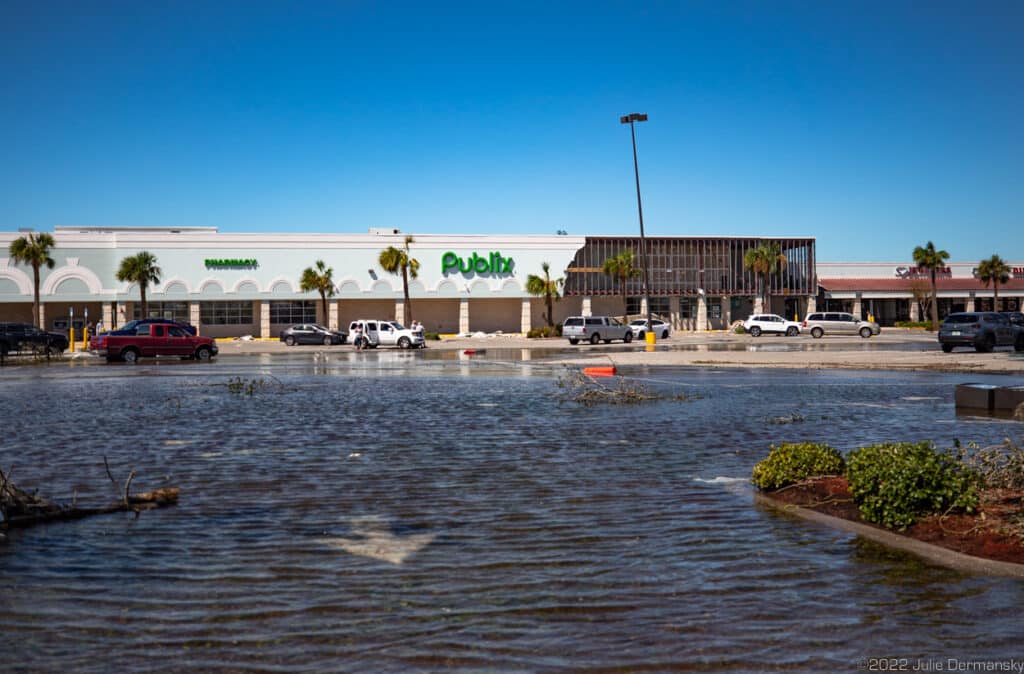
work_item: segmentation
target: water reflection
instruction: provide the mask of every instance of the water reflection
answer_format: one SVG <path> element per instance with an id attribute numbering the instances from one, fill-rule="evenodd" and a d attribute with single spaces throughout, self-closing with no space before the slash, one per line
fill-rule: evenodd
<path id="1" fill-rule="evenodd" d="M 675 369 L 627 369 L 627 375 L 659 392 L 699 392 L 699 398 L 637 406 L 582 407 L 562 399 L 555 369 L 513 350 L 487 349 L 488 358 L 400 353 L 278 356 L 128 368 L 5 370 L 0 403 L 9 412 L 0 446 L 0 464 L 14 466 L 23 486 L 84 502 L 112 497 L 101 459 L 107 456 L 116 475 L 135 468 L 137 490 L 172 485 L 183 488 L 180 506 L 132 518 L 115 516 L 15 532 L 0 547 L 0 632 L 10 636 L 4 660 L 42 671 L 130 669 L 233 670 L 396 670 L 697 669 L 845 671 L 861 656 L 952 657 L 984 653 L 989 660 L 1017 656 L 1016 614 L 1024 593 L 1019 581 L 965 576 L 753 504 L 746 479 L 771 442 L 823 440 L 846 451 L 864 443 L 891 439 L 996 442 L 1022 426 L 982 418 L 963 424 L 953 412 L 953 376 L 939 374 Z M 250 395 L 233 393 L 225 384 L 233 377 L 279 381 Z"/>

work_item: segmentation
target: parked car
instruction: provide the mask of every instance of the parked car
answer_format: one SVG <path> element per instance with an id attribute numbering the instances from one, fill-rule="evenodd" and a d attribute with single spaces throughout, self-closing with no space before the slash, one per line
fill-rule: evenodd
<path id="1" fill-rule="evenodd" d="M 948 315 L 940 326 L 938 340 L 944 352 L 949 353 L 957 346 L 972 346 L 979 352 L 990 352 L 997 346 L 1013 346 L 1016 351 L 1024 351 L 1024 327 L 1011 323 L 1008 317 L 1000 313 L 992 312 L 959 312 Z"/>
<path id="2" fill-rule="evenodd" d="M 210 337 L 191 335 L 176 323 L 168 321 L 163 323 L 150 322 L 137 325 L 134 334 L 120 334 L 123 330 L 116 333 L 103 333 L 90 339 L 90 350 L 112 362 L 118 360 L 134 362 L 143 357 L 173 356 L 201 360 L 208 360 L 218 354 L 216 342 Z"/>
<path id="3" fill-rule="evenodd" d="M 604 316 L 574 316 L 566 319 L 563 324 L 563 334 L 573 346 L 578 344 L 581 340 L 596 344 L 603 340 L 606 344 L 614 340 L 622 340 L 625 344 L 632 341 L 634 333 L 630 326 L 624 325 L 614 317 Z"/>
<path id="4" fill-rule="evenodd" d="M 415 331 L 402 325 L 396 321 L 376 319 L 358 319 L 350 323 L 349 332 L 353 333 L 358 326 L 366 342 L 363 347 L 374 348 L 378 346 L 396 346 L 403 349 L 416 348 L 421 348 L 426 345 L 422 331 Z"/>
<path id="5" fill-rule="evenodd" d="M 669 337 L 671 330 L 670 324 L 662 320 L 652 318 L 653 331 L 655 335 L 662 339 L 666 339 Z M 629 325 L 635 338 L 642 340 L 645 338 L 647 330 L 647 323 L 646 319 L 639 319 L 632 321 Z"/>
<path id="6" fill-rule="evenodd" d="M 863 338 L 869 338 L 880 333 L 880 326 L 876 323 L 859 319 L 852 314 L 844 312 L 815 312 L 807 315 L 802 323 L 802 331 L 809 332 L 816 340 L 827 334 L 850 335 L 858 334 Z"/>
<path id="7" fill-rule="evenodd" d="M 743 324 L 744 329 L 753 337 L 758 337 L 763 333 L 767 333 L 790 336 L 797 336 L 800 332 L 800 324 L 786 319 L 776 314 L 755 314 L 746 319 Z"/>
<path id="8" fill-rule="evenodd" d="M 1002 311 L 1004 312 L 999 312 L 1007 317 L 1012 324 L 1024 327 L 1024 313 L 1017 311 Z"/>
<path id="9" fill-rule="evenodd" d="M 59 355 L 70 346 L 68 337 L 60 333 L 44 331 L 30 324 L 8 322 L 0 323 L 0 352 L 5 356 L 9 353 L 30 351 L 52 355 Z"/>
<path id="10" fill-rule="evenodd" d="M 321 344 L 325 346 L 346 344 L 347 334 L 341 331 L 332 330 L 317 324 L 297 324 L 280 331 L 280 340 L 290 346 L 298 344 Z"/>
<path id="11" fill-rule="evenodd" d="M 157 318 L 134 319 L 113 330 L 107 331 L 110 334 L 117 334 L 128 335 L 135 334 L 138 326 L 143 325 L 156 323 L 163 324 L 173 324 L 177 325 L 191 335 L 197 334 L 196 328 L 191 324 L 169 319 Z"/>

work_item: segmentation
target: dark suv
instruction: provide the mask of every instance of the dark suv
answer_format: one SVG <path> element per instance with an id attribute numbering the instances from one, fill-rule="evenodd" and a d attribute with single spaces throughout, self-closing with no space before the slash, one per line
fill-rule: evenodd
<path id="1" fill-rule="evenodd" d="M 1024 327 L 1012 324 L 1007 316 L 994 312 L 960 312 L 948 315 L 940 326 L 938 340 L 944 352 L 949 353 L 955 346 L 972 346 L 979 352 L 991 352 L 995 346 L 1013 346 L 1016 351 L 1024 351 Z"/>
<path id="2" fill-rule="evenodd" d="M 136 334 L 138 326 L 149 324 L 165 324 L 170 323 L 175 324 L 191 335 L 196 335 L 196 329 L 192 324 L 166 319 L 152 317 L 154 318 L 136 319 L 128 322 L 114 330 L 108 331 L 110 334 L 125 335 L 132 335 Z"/>
<path id="3" fill-rule="evenodd" d="M 1017 311 L 1002 311 L 1001 314 L 1007 317 L 1012 324 L 1019 326 L 1024 327 L 1024 313 Z"/>
<path id="4" fill-rule="evenodd" d="M 6 323 L 0 323 L 0 353 L 5 356 L 10 352 L 31 352 L 44 353 L 48 355 L 59 355 L 68 348 L 69 342 L 66 336 L 59 333 L 44 331 L 32 325 L 23 323 Z"/>

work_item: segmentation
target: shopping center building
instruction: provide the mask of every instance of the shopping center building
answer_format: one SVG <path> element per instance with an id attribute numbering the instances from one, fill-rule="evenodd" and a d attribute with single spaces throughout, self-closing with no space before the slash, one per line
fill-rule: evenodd
<path id="1" fill-rule="evenodd" d="M 544 299 L 527 293 L 527 276 L 542 276 L 542 264 L 549 264 L 552 278 L 563 278 L 562 297 L 554 306 L 554 321 L 559 324 L 566 316 L 600 314 L 640 316 L 648 313 L 641 275 L 622 283 L 602 271 L 605 259 L 632 250 L 639 266 L 641 242 L 637 237 L 545 235 L 453 235 L 415 234 L 409 252 L 419 263 L 419 274 L 409 282 L 409 307 L 405 301 L 401 276 L 386 272 L 377 261 L 388 246 L 403 248 L 406 234 L 395 229 L 371 230 L 367 234 L 221 233 L 215 228 L 55 227 L 54 268 L 40 268 L 41 324 L 54 331 L 101 321 L 106 328 L 140 317 L 140 288 L 115 278 L 122 260 L 145 250 L 154 256 L 162 274 L 147 290 L 147 314 L 191 322 L 203 334 L 216 337 L 276 337 L 282 328 L 306 321 L 344 327 L 355 318 L 417 319 L 432 333 L 523 333 L 546 324 Z M 816 264 L 814 238 L 773 238 L 788 262 L 768 278 L 768 306 L 761 307 L 758 278 L 744 266 L 744 255 L 765 240 L 755 237 L 646 237 L 650 267 L 650 311 L 683 331 L 721 330 L 757 311 L 772 311 L 792 318 L 822 307 L 872 315 L 884 325 L 915 317 L 923 278 L 908 264 Z M 32 322 L 33 271 L 5 256 L 12 242 L 28 232 L 0 232 L 0 321 Z M 972 275 L 973 265 L 953 264 L 939 276 L 939 312 L 984 307 L 992 294 Z M 333 270 L 334 293 L 324 314 L 318 293 L 301 291 L 299 278 L 320 259 Z M 1011 282 L 999 290 L 1007 308 L 1017 308 L 1024 293 L 1024 265 L 1015 265 Z"/>
<path id="2" fill-rule="evenodd" d="M 563 298 L 554 305 L 554 322 L 575 314 L 646 314 L 642 277 L 630 278 L 625 285 L 601 272 L 604 260 L 630 249 L 640 260 L 640 240 L 636 237 L 457 235 L 415 234 L 409 252 L 419 263 L 419 275 L 409 283 L 410 306 L 406 307 L 401 276 L 388 273 L 379 264 L 380 253 L 389 246 L 404 247 L 405 233 L 394 229 L 372 230 L 365 234 L 223 234 L 215 228 L 141 228 L 55 227 L 54 268 L 41 268 L 41 323 L 49 329 L 64 330 L 100 320 L 106 328 L 139 317 L 140 288 L 115 279 L 121 260 L 145 250 L 153 255 L 161 272 L 159 281 L 147 289 L 147 313 L 192 323 L 204 334 L 216 337 L 245 336 L 272 338 L 291 323 L 314 322 L 343 327 L 356 318 L 418 319 L 428 331 L 443 333 L 523 333 L 546 324 L 544 299 L 527 293 L 527 276 L 542 275 L 543 262 L 549 265 L 552 278 L 564 278 Z M 758 281 L 743 265 L 744 254 L 762 241 L 757 238 L 648 237 L 651 311 L 681 330 L 722 329 L 754 310 Z M 769 280 L 772 306 L 788 313 L 802 313 L 814 300 L 814 239 L 776 239 L 789 263 Z M 0 320 L 32 322 L 32 268 L 0 256 Z M 318 293 L 300 291 L 301 273 L 321 259 L 333 270 L 334 291 L 324 317 Z M 1 255 L 25 232 L 0 232 Z"/>

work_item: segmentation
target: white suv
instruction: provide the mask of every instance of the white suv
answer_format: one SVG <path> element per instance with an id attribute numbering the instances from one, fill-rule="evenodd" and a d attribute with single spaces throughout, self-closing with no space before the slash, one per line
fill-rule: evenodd
<path id="1" fill-rule="evenodd" d="M 756 314 L 749 317 L 743 324 L 744 329 L 753 337 L 758 337 L 763 333 L 772 333 L 789 336 L 797 336 L 800 332 L 800 325 L 796 322 L 787 320 L 780 316 L 773 314 Z"/>
<path id="2" fill-rule="evenodd" d="M 402 349 L 419 348 L 426 346 L 422 332 L 416 331 L 406 328 L 396 321 L 371 319 L 358 319 L 351 322 L 349 328 L 349 333 L 353 334 L 357 326 L 361 329 L 362 334 L 368 341 L 367 346 L 371 348 L 379 346 L 397 346 Z"/>

